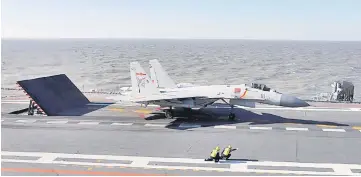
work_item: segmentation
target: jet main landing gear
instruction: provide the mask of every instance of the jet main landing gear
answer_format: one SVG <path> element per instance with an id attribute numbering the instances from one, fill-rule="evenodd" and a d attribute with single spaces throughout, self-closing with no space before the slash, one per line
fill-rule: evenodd
<path id="1" fill-rule="evenodd" d="M 169 110 L 164 110 L 165 114 L 165 117 L 169 119 L 173 119 L 174 118 L 174 114 L 171 106 Z"/>
<path id="2" fill-rule="evenodd" d="M 229 105 L 230 105 L 231 109 L 229 114 L 228 117 L 229 120 L 234 121 L 236 117 L 235 113 L 233 113 L 234 105 L 231 104 L 227 102 L 223 99 L 222 100 L 222 101 Z"/>

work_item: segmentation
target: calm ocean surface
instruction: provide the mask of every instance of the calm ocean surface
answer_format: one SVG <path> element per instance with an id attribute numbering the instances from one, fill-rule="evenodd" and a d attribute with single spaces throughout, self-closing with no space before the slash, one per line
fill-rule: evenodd
<path id="1" fill-rule="evenodd" d="M 321 92 L 331 92 L 330 84 L 336 80 L 347 80 L 353 82 L 356 88 L 355 99 L 361 102 L 361 42 L 334 42 L 278 41 L 226 40 L 195 40 L 117 39 L 112 40 L 104 39 L 72 39 L 50 40 L 6 40 L 2 39 L 2 87 L 8 87 L 15 88 L 15 82 L 19 80 L 64 73 L 81 89 L 87 90 L 94 89 L 110 91 L 119 89 L 120 86 L 130 85 L 129 66 L 129 61 L 139 61 L 148 72 L 148 59 L 158 59 L 176 82 L 189 82 L 202 85 L 211 84 L 235 84 L 256 82 L 264 84 L 281 92 L 295 95 L 307 99 Z"/>

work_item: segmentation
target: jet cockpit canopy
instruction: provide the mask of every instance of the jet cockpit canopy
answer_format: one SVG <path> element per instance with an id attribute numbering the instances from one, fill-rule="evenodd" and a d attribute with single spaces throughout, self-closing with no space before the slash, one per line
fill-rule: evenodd
<path id="1" fill-rule="evenodd" d="M 268 87 L 264 84 L 254 83 L 252 83 L 251 86 L 251 88 L 259 89 L 259 90 L 271 92 L 276 92 L 279 93 L 277 91 Z"/>

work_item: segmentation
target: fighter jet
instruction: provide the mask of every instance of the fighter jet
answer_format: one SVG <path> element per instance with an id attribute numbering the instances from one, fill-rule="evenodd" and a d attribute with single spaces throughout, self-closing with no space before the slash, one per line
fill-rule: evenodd
<path id="1" fill-rule="evenodd" d="M 129 98 L 125 99 L 118 96 L 116 99 L 124 101 L 126 100 L 146 105 L 151 104 L 158 105 L 161 107 L 169 107 L 169 109 L 163 109 L 167 118 L 173 118 L 173 114 L 172 107 L 180 107 L 189 110 L 193 108 L 203 108 L 219 100 L 221 100 L 231 106 L 231 110 L 229 115 L 229 119 L 233 120 L 235 117 L 233 110 L 234 105 L 237 105 L 249 107 L 254 107 L 255 102 L 274 104 L 273 99 L 279 100 L 278 105 L 287 105 L 287 107 L 299 107 L 308 106 L 308 104 L 304 102 L 303 104 L 297 103 L 293 100 L 298 98 L 283 95 L 277 92 L 270 92 L 250 87 L 244 84 L 238 85 L 221 85 L 199 86 L 178 87 L 168 75 L 157 61 L 153 60 L 150 65 L 151 67 L 152 79 L 150 79 L 138 62 L 132 62 L 130 65 L 130 69 L 132 84 L 131 94 L 127 95 Z M 229 99 L 229 103 L 224 100 Z M 299 102 L 303 100 L 295 100 Z"/>
<path id="2" fill-rule="evenodd" d="M 288 107 L 304 107 L 309 106 L 307 102 L 301 100 L 296 97 L 280 93 L 273 89 L 267 87 L 266 85 L 254 83 L 250 86 L 246 84 L 236 85 L 231 85 L 228 87 L 240 87 L 244 90 L 249 90 L 258 91 L 262 93 L 261 95 L 262 99 L 260 101 L 261 103 L 279 106 Z M 152 83 L 153 83 L 164 92 L 169 91 L 173 91 L 177 89 L 175 88 L 179 88 L 194 87 L 200 89 L 198 86 L 188 83 L 175 84 L 175 83 L 164 69 L 157 59 L 149 60 L 149 67 L 151 75 Z M 231 98 L 230 102 L 235 103 L 239 102 L 240 103 L 244 102 L 243 96 L 238 98 Z M 238 100 L 242 100 L 241 102 Z"/>
<path id="3" fill-rule="evenodd" d="M 252 90 L 257 89 L 263 93 L 262 97 L 264 97 L 260 103 L 279 106 L 288 107 L 304 107 L 309 106 L 308 103 L 293 96 L 281 93 L 273 89 L 269 88 L 265 84 L 260 84 L 252 83 L 250 87 L 248 84 L 234 85 L 230 85 L 236 87 L 243 87 L 246 89 Z M 154 59 L 149 61 L 150 76 L 152 81 L 157 87 L 162 92 L 173 92 L 177 91 L 177 88 L 195 87 L 199 89 L 204 88 L 190 83 L 180 83 L 176 84 L 164 69 L 157 59 Z M 239 102 L 239 103 L 246 103 L 244 99 L 240 102 L 239 98 L 229 100 L 233 103 Z M 130 91 L 132 87 L 127 87 L 128 91 Z M 250 103 L 255 103 L 252 101 L 247 103 L 248 107 Z M 241 107 L 244 104 L 240 104 Z"/>
<path id="4" fill-rule="evenodd" d="M 196 89 L 182 90 L 176 90 L 173 92 L 169 90 L 162 93 L 156 86 L 155 84 L 151 83 L 150 78 L 138 62 L 130 62 L 130 68 L 131 80 L 132 86 L 131 93 L 126 95 L 118 96 L 111 98 L 121 101 L 129 101 L 142 104 L 147 106 L 148 104 L 158 105 L 162 107 L 170 107 L 170 110 L 165 110 L 166 117 L 173 118 L 172 107 L 180 107 L 189 109 L 203 107 L 216 101 L 223 98 L 224 93 L 222 94 L 224 88 L 219 88 L 219 93 L 214 90 L 218 88 L 215 88 L 211 91 L 200 93 Z"/>

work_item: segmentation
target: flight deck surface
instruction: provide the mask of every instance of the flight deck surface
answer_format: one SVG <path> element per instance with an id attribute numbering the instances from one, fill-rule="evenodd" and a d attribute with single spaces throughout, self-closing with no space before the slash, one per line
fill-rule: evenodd
<path id="1" fill-rule="evenodd" d="M 245 172 L 249 173 L 302 174 L 357 174 L 357 170 L 361 170 L 360 151 L 359 152 L 361 132 L 357 131 L 322 131 L 326 129 L 340 129 L 336 127 L 322 127 L 317 131 L 304 131 L 300 129 L 286 130 L 286 128 L 297 128 L 292 125 L 284 125 L 285 130 L 253 128 L 238 129 L 207 127 L 200 127 L 188 123 L 183 126 L 165 127 L 166 122 L 160 120 L 148 122 L 143 120 L 130 123 L 132 119 L 140 119 L 135 117 L 124 117 L 125 121 L 115 121 L 110 124 L 102 124 L 103 119 L 110 119 L 106 117 L 92 117 L 69 121 L 68 117 L 60 117 L 55 120 L 38 120 L 33 118 L 19 117 L 7 117 L 3 115 L 2 128 L 2 162 L 4 167 L 11 168 L 34 168 L 33 164 L 39 169 L 61 169 L 81 171 L 104 171 L 108 172 L 115 171 L 125 173 L 124 168 L 135 169 L 144 173 L 159 174 L 169 174 L 169 171 L 178 170 L 178 173 L 170 172 L 177 175 L 196 174 L 207 172 L 212 174 L 233 173 L 241 175 Z M 213 147 L 218 145 L 223 147 L 229 144 L 240 149 L 232 154 L 232 158 L 237 160 L 215 164 L 204 162 Z M 51 156 L 47 155 L 48 152 L 55 153 Z M 260 125 L 256 127 L 270 127 L 268 126 Z M 167 158 L 178 158 L 173 161 Z M 31 154 L 36 151 L 40 154 Z M 125 158 L 120 156 L 130 156 Z M 330 163 L 339 165 L 330 165 Z"/>
<path id="2" fill-rule="evenodd" d="M 234 108 L 237 116 L 237 121 L 228 121 L 227 116 L 230 110 L 227 106 L 219 106 L 204 109 L 205 113 L 213 114 L 217 117 L 204 115 L 195 120 L 191 120 L 183 118 L 171 119 L 165 119 L 156 107 L 140 107 L 133 104 L 121 103 L 112 103 L 103 95 L 85 94 L 91 102 L 85 105 L 73 107 L 56 112 L 60 116 L 34 116 L 10 114 L 8 113 L 28 107 L 29 101 L 25 96 L 13 97 L 9 94 L 2 101 L 2 175 L 137 175 L 361 175 L 361 150 L 361 109 L 360 104 L 350 104 L 318 103 L 305 108 L 284 108 L 272 106 L 260 105 L 250 109 Z M 204 161 L 209 155 L 211 150 L 217 145 L 223 148 L 229 144 L 240 149 L 232 153 L 231 160 L 218 163 Z"/>
<path id="3" fill-rule="evenodd" d="M 198 120 L 176 119 L 167 119 L 149 116 L 151 109 L 132 106 L 116 106 L 112 105 L 95 111 L 86 116 L 35 116 L 2 114 L 2 175 L 20 174 L 79 175 L 228 175 L 330 175 L 338 174 L 351 175 L 361 175 L 361 152 L 359 148 L 361 144 L 361 111 L 314 111 L 280 110 L 253 110 L 252 113 L 243 111 L 241 119 L 233 122 L 221 119 L 203 118 Z M 229 144 L 240 149 L 232 153 L 233 161 L 216 163 L 203 161 L 214 147 L 218 145 L 222 148 Z M 2 106 L 9 107 L 16 104 L 3 103 Z M 168 158 L 176 158 L 175 163 Z M 51 157 L 47 153 L 55 153 Z"/>

